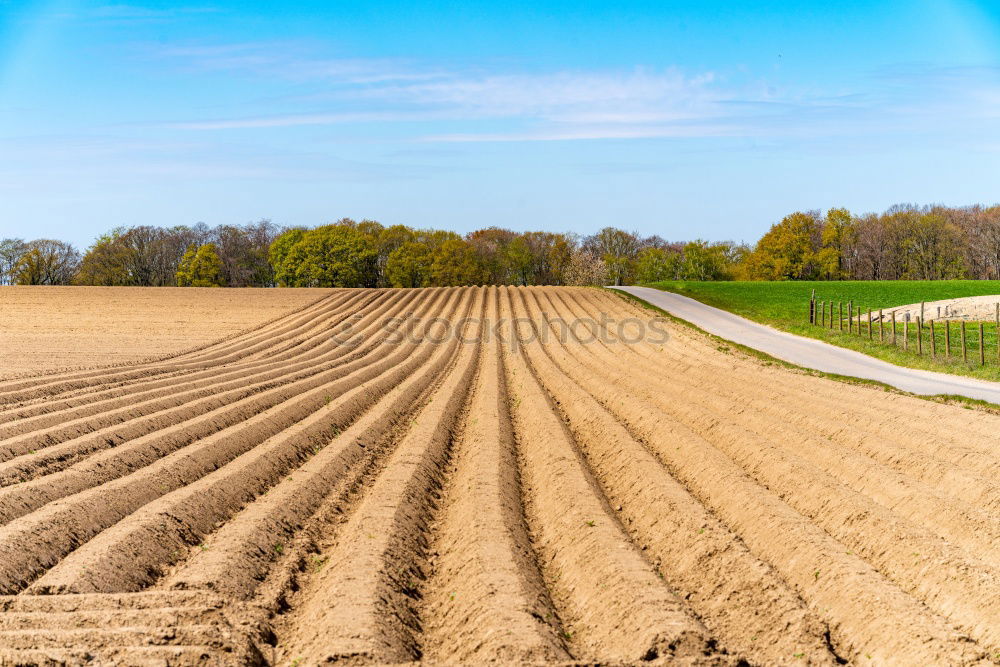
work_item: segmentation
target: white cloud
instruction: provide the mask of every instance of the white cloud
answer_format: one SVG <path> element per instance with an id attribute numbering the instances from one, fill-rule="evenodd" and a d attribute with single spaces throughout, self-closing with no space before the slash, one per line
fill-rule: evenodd
<path id="1" fill-rule="evenodd" d="M 709 87 L 714 77 L 709 73 L 689 78 L 675 69 L 659 72 L 639 70 L 612 72 L 564 72 L 533 74 L 472 75 L 459 73 L 438 80 L 381 86 L 360 91 L 359 95 L 369 98 L 428 106 L 440 106 L 471 111 L 479 115 L 509 116 L 538 115 L 545 117 L 560 115 L 570 119 L 578 113 L 651 113 L 666 110 L 701 110 L 721 95 Z"/>
<path id="2" fill-rule="evenodd" d="M 158 54 L 203 72 L 229 72 L 268 84 L 276 81 L 296 84 L 283 96 L 259 99 L 254 113 L 173 123 L 170 127 L 186 130 L 224 130 L 375 123 L 435 123 L 424 131 L 408 130 L 414 140 L 450 142 L 485 141 L 546 141 L 615 138 L 652 138 L 725 136 L 780 137 L 831 136 L 933 129 L 941 123 L 996 117 L 1000 88 L 992 82 L 997 72 L 942 70 L 914 64 L 880 72 L 843 90 L 792 89 L 740 74 L 737 84 L 711 71 L 687 72 L 675 67 L 608 70 L 498 71 L 481 68 L 439 68 L 396 59 L 315 58 L 303 44 L 246 43 L 217 46 L 172 47 Z M 456 125 L 455 131 L 440 131 L 442 122 Z M 471 132 L 462 125 L 478 124 Z"/>
<path id="3" fill-rule="evenodd" d="M 173 47 L 160 51 L 158 55 L 179 61 L 186 68 L 207 72 L 226 71 L 253 78 L 289 80 L 310 85 L 311 91 L 287 98 L 270 98 L 261 105 L 274 108 L 268 112 L 235 117 L 202 119 L 172 123 L 170 127 L 187 130 L 219 130 L 332 125 L 373 122 L 492 121 L 561 126 L 558 130 L 540 128 L 527 132 L 510 133 L 510 137 L 538 137 L 641 136 L 651 131 L 657 136 L 690 135 L 692 126 L 672 130 L 670 123 L 703 122 L 727 115 L 722 105 L 730 93 L 720 88 L 713 72 L 689 75 L 676 68 L 526 73 L 501 73 L 416 66 L 399 60 L 317 59 L 296 54 L 302 46 L 251 43 L 229 45 Z M 314 112 L 288 112 L 289 105 L 314 107 Z M 641 129 L 654 124 L 652 131 Z"/>
<path id="4" fill-rule="evenodd" d="M 391 122 L 415 119 L 414 115 L 396 112 L 359 112 L 357 113 L 308 114 L 293 114 L 197 121 L 173 123 L 166 125 L 170 128 L 186 130 L 218 130 L 314 126 L 372 122 Z"/>
<path id="5" fill-rule="evenodd" d="M 739 127 L 720 125 L 680 126 L 646 125 L 634 126 L 584 126 L 572 128 L 564 128 L 542 129 L 530 132 L 480 133 L 434 135 L 423 137 L 421 141 L 432 142 L 461 143 L 478 142 L 519 142 L 564 141 L 608 139 L 676 138 L 721 136 L 741 134 Z"/>

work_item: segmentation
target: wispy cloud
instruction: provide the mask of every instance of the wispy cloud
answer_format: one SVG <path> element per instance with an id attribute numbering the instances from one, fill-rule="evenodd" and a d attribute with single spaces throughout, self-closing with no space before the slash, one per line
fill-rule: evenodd
<path id="1" fill-rule="evenodd" d="M 274 111 L 236 117 L 189 120 L 172 123 L 170 127 L 186 130 L 225 130 L 332 125 L 359 123 L 405 123 L 483 121 L 559 126 L 555 133 L 539 127 L 507 133 L 483 133 L 483 139 L 527 140 L 538 136 L 588 138 L 688 134 L 694 131 L 690 125 L 671 130 L 665 125 L 708 120 L 726 115 L 721 105 L 731 93 L 717 85 L 717 77 L 711 72 L 688 74 L 676 68 L 587 71 L 499 73 L 470 68 L 449 70 L 397 60 L 311 58 L 302 54 L 303 46 L 245 43 L 241 44 L 173 47 L 159 51 L 159 56 L 174 60 L 187 70 L 228 73 L 265 80 L 277 79 L 307 84 L 308 91 L 296 90 L 294 97 L 268 100 Z M 276 108 L 310 106 L 309 112 L 280 110 Z"/>
<path id="2" fill-rule="evenodd" d="M 599 126 L 585 126 L 569 128 L 544 128 L 529 132 L 479 133 L 430 135 L 421 138 L 421 141 L 432 142 L 464 143 L 475 142 L 513 142 L 568 141 L 606 139 L 680 138 L 722 136 L 732 136 L 744 134 L 744 128 L 737 126 L 728 127 L 720 124 L 698 126 L 662 126 L 643 125 L 630 127 L 609 125 Z"/>
<path id="3" fill-rule="evenodd" d="M 392 59 L 337 58 L 319 58 L 308 55 L 309 48 L 299 42 L 246 42 L 241 43 L 214 45 L 179 45 L 152 49 L 153 56 L 174 61 L 190 71 L 213 72 L 228 72 L 254 78 L 306 82 L 321 82 L 327 85 L 345 86 L 386 83 L 396 81 L 424 80 L 441 76 L 439 72 L 415 69 L 408 61 Z"/>
<path id="4" fill-rule="evenodd" d="M 944 113 L 950 118 L 993 118 L 1000 108 L 1000 85 L 995 68 L 945 69 L 914 65 L 873 73 L 866 81 L 844 90 L 792 90 L 736 73 L 737 81 L 712 71 L 689 72 L 676 68 L 635 68 L 615 70 L 496 71 L 485 68 L 442 68 L 402 60 L 314 57 L 306 44 L 247 44 L 174 46 L 157 54 L 200 72 L 223 72 L 266 81 L 283 81 L 296 83 L 294 93 L 262 102 L 258 114 L 179 121 L 170 125 L 175 129 L 204 131 L 378 123 L 434 123 L 424 131 L 413 130 L 412 140 L 445 142 L 500 141 L 538 141 L 732 136 L 804 136 L 811 132 L 831 136 L 839 133 L 892 131 L 926 125 Z M 478 124 L 475 130 L 440 131 L 441 123 Z"/>
<path id="5" fill-rule="evenodd" d="M 316 126 L 376 122 L 395 122 L 419 119 L 414 114 L 398 112 L 357 112 L 355 113 L 293 114 L 181 122 L 167 124 L 167 128 L 186 130 L 216 130 Z M 424 116 L 426 120 L 431 116 Z"/>
<path id="6" fill-rule="evenodd" d="M 403 84 L 396 83 L 359 91 L 358 95 L 369 99 L 392 101 L 424 106 L 442 106 L 482 115 L 509 116 L 535 115 L 556 120 L 568 120 L 580 113 L 628 114 L 653 112 L 686 115 L 704 112 L 706 104 L 719 99 L 720 93 L 709 86 L 715 78 L 711 72 L 689 77 L 674 68 L 663 71 L 639 70 L 613 72 L 558 72 L 554 73 L 483 75 L 456 73 L 437 80 Z"/>
<path id="7" fill-rule="evenodd" d="M 76 3 L 80 6 L 60 7 L 52 11 L 45 11 L 28 15 L 24 20 L 31 22 L 45 22 L 54 19 L 66 22 L 78 22 L 84 25 L 101 24 L 116 25 L 127 27 L 139 24 L 161 23 L 179 20 L 185 18 L 222 12 L 219 8 L 208 6 L 178 6 L 163 8 L 157 8 L 134 4 L 90 4 Z M 5 0 L 0 0 L 0 5 L 4 4 Z"/>
<path id="8" fill-rule="evenodd" d="M 212 7 L 187 7 L 153 8 L 138 5 L 126 4 L 109 4 L 91 7 L 85 15 L 95 18 L 120 19 L 156 19 L 169 18 L 189 14 L 196 14 L 217 13 L 219 9 Z"/>

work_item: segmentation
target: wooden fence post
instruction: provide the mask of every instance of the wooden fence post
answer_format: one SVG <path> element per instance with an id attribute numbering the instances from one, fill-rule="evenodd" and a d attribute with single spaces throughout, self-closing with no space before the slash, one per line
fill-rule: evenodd
<path id="1" fill-rule="evenodd" d="M 825 308 L 825 304 L 823 301 L 819 301 L 818 306 L 820 312 L 820 316 L 819 320 L 817 324 L 825 328 L 825 316 L 826 312 Z"/>
<path id="2" fill-rule="evenodd" d="M 884 326 L 883 311 L 881 308 L 879 311 L 880 333 L 880 343 L 884 343 Z"/>
<path id="3" fill-rule="evenodd" d="M 930 331 L 931 351 L 931 355 L 932 359 L 936 359 L 936 342 L 934 326 L 934 320 L 932 319 L 929 323 Z"/>
<path id="4" fill-rule="evenodd" d="M 945 354 L 947 359 L 950 359 L 950 320 L 945 319 Z"/>
<path id="5" fill-rule="evenodd" d="M 897 341 L 896 326 L 896 312 L 893 310 L 891 315 L 892 321 L 892 345 L 896 345 Z"/>
<path id="6" fill-rule="evenodd" d="M 843 303 L 838 301 L 838 313 L 839 331 L 843 331 Z"/>
<path id="7" fill-rule="evenodd" d="M 964 320 L 960 320 L 961 330 L 961 340 L 963 360 L 964 363 L 967 363 L 968 359 L 966 343 L 966 329 Z"/>
<path id="8" fill-rule="evenodd" d="M 852 330 L 853 324 L 853 300 L 850 300 L 848 304 L 848 313 L 849 317 L 848 322 L 848 333 L 852 333 L 853 329 Z"/>
<path id="9" fill-rule="evenodd" d="M 985 363 L 984 336 L 984 323 L 980 321 L 979 326 L 979 350 L 980 364 L 982 367 Z"/>
<path id="10" fill-rule="evenodd" d="M 923 321 L 921 316 L 918 315 L 916 325 L 917 323 L 917 335 L 918 351 L 918 355 L 922 355 L 922 333 Z"/>
<path id="11" fill-rule="evenodd" d="M 904 318 L 903 325 L 903 347 L 904 351 L 908 350 L 908 324 L 909 320 Z"/>
<path id="12" fill-rule="evenodd" d="M 872 311 L 870 308 L 868 311 L 868 336 L 869 340 L 873 340 L 873 330 Z"/>

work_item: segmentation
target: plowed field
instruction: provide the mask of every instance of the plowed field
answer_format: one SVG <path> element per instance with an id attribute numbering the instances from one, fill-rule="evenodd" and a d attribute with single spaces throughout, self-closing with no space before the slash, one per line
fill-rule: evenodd
<path id="1" fill-rule="evenodd" d="M 617 295 L 581 288 L 439 288 L 420 290 L 336 290 L 308 307 L 240 336 L 161 361 L 0 382 L 0 663 L 282 664 L 434 662 L 768 664 L 985 664 L 1000 658 L 1000 417 L 798 374 L 744 356 L 687 329 L 658 322 Z M 602 332 L 574 324 L 603 321 Z"/>
<path id="2" fill-rule="evenodd" d="M 247 289 L 41 286 L 5 286 L 0 291 L 0 380 L 68 369 L 142 362 L 198 348 L 248 329 L 262 325 L 306 306 L 329 293 L 326 289 L 281 290 L 258 288 Z"/>

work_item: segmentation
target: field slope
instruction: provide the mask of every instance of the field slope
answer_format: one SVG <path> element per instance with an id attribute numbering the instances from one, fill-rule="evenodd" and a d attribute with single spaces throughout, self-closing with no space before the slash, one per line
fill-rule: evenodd
<path id="1" fill-rule="evenodd" d="M 308 307 L 241 336 L 158 362 L 0 382 L 0 663 L 267 664 L 465 662 L 760 664 L 955 664 L 988 662 L 1000 652 L 1000 484 L 996 482 L 998 417 L 792 373 L 739 355 L 686 328 L 666 324 L 669 341 L 650 328 L 649 313 L 611 293 L 581 288 L 439 288 L 416 290 L 336 290 Z M 594 337 L 566 323 L 603 316 L 611 333 Z M 447 321 L 464 335 L 445 335 Z"/>

